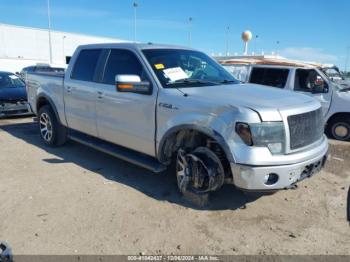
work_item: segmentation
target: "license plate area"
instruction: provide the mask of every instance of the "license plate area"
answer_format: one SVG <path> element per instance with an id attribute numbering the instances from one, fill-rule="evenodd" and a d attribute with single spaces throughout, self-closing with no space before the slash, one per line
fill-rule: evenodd
<path id="1" fill-rule="evenodd" d="M 322 159 L 312 164 L 306 166 L 302 172 L 300 176 L 300 180 L 302 180 L 309 177 L 313 176 L 313 175 L 321 170 L 323 166 L 323 161 Z"/>

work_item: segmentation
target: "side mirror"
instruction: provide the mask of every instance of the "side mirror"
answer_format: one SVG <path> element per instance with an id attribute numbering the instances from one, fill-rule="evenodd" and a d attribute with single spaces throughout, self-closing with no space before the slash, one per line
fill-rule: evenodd
<path id="1" fill-rule="evenodd" d="M 328 92 L 327 84 L 325 82 L 320 76 L 317 76 L 311 91 L 313 94 L 326 93 Z"/>
<path id="2" fill-rule="evenodd" d="M 116 87 L 118 92 L 127 92 L 145 94 L 150 94 L 151 92 L 151 85 L 149 81 L 141 81 L 140 77 L 137 75 L 116 75 L 115 79 Z"/>

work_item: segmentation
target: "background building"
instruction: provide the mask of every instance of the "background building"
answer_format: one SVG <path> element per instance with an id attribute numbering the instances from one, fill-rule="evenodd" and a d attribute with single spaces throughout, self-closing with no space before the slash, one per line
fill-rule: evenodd
<path id="1" fill-rule="evenodd" d="M 50 64 L 49 33 L 47 29 L 32 28 L 26 27 L 3 24 L 0 24 L 0 71 L 6 71 L 15 72 L 19 71 L 24 67 L 40 63 L 43 64 Z M 66 67 L 66 57 L 70 57 L 73 53 L 77 46 L 84 44 L 95 43 L 118 42 L 126 42 L 126 40 L 93 36 L 87 35 L 55 31 L 51 31 L 52 47 L 52 66 Z"/>

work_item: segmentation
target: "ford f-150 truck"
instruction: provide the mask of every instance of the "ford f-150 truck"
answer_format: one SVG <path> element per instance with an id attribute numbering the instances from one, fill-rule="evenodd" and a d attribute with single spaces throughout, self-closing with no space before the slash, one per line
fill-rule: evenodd
<path id="1" fill-rule="evenodd" d="M 269 89 L 253 84 L 241 84 L 215 61 L 204 53 L 188 48 L 163 45 L 124 43 L 120 44 L 101 44 L 80 46 L 76 50 L 64 75 L 54 75 L 27 73 L 28 98 L 32 108 L 38 117 L 38 128 L 43 141 L 50 146 L 63 145 L 68 138 L 79 142 L 156 172 L 162 172 L 169 166 L 173 166 L 180 191 L 202 194 L 219 189 L 225 183 L 232 183 L 239 189 L 251 191 L 265 191 L 291 188 L 299 181 L 320 171 L 325 162 L 328 149 L 328 141 L 324 134 L 324 122 L 320 103 L 313 98 L 291 92 L 287 95 L 285 91 Z"/>

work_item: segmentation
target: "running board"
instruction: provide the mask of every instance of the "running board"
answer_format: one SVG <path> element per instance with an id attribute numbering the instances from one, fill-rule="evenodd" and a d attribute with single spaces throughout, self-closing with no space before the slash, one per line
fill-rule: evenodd
<path id="1" fill-rule="evenodd" d="M 68 138 L 72 140 L 82 144 L 118 158 L 122 160 L 126 161 L 143 168 L 151 171 L 155 173 L 160 173 L 166 170 L 166 166 L 162 164 L 156 159 L 152 157 L 129 149 L 113 144 L 91 136 L 73 130 L 69 130 L 68 134 Z"/>

